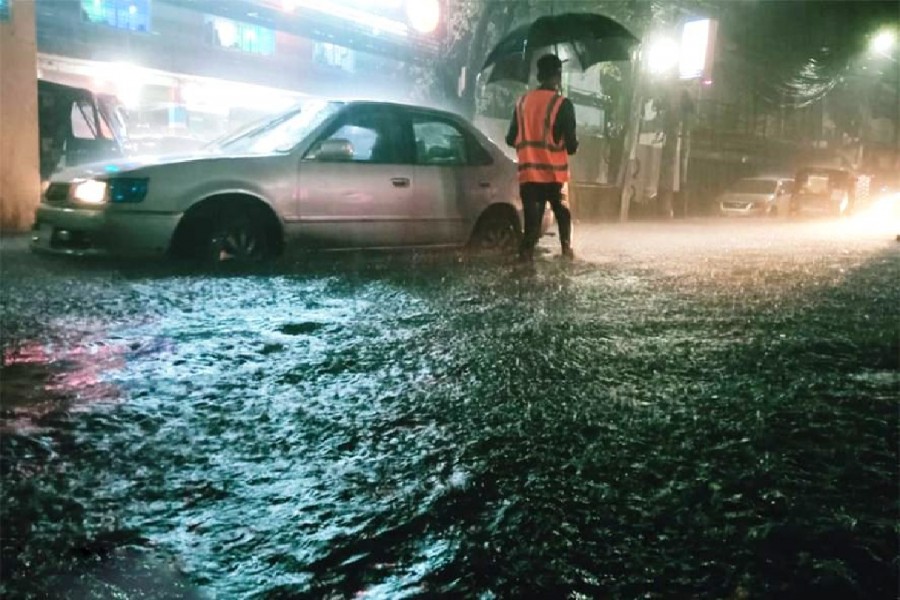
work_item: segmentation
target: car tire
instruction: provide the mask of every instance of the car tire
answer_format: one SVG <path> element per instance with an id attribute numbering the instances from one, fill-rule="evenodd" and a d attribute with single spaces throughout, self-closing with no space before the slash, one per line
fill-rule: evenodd
<path id="1" fill-rule="evenodd" d="M 499 213 L 494 213 L 483 216 L 476 227 L 470 243 L 470 248 L 477 251 L 505 253 L 514 253 L 520 244 L 521 236 L 517 221 L 512 216 Z"/>
<path id="2" fill-rule="evenodd" d="M 226 208 L 214 217 L 207 239 L 205 257 L 211 264 L 248 264 L 259 263 L 270 257 L 272 253 L 271 243 L 261 211 L 250 207 L 235 206 Z"/>

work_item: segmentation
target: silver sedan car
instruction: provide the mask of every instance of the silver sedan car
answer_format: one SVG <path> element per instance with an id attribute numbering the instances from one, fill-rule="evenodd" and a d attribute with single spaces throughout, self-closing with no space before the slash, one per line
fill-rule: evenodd
<path id="1" fill-rule="evenodd" d="M 371 248 L 472 245 L 483 248 L 513 250 L 521 233 L 522 214 L 514 162 L 469 123 L 456 115 L 421 107 L 379 102 L 337 102 L 316 100 L 227 137 L 199 155 L 123 160 L 68 169 L 53 176 L 37 210 L 31 245 L 34 250 L 61 254 L 126 256 L 171 254 L 215 261 L 230 260 L 254 261 L 279 253 L 287 245 L 321 248 Z"/>
<path id="2" fill-rule="evenodd" d="M 723 216 L 760 216 L 764 215 L 773 216 L 777 213 L 778 201 L 791 192 L 793 180 L 785 177 L 769 177 L 761 176 L 741 179 L 718 197 L 720 212 Z"/>

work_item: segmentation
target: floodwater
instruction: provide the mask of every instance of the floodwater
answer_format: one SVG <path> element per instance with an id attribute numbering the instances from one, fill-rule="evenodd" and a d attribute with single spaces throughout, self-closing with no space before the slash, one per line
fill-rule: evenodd
<path id="1" fill-rule="evenodd" d="M 166 264 L 132 265 L 33 256 L 21 237 L 2 240 L 2 261 L 2 577 L 4 597 L 121 598 L 600 598 L 889 597 L 897 590 L 898 328 L 900 245 L 882 222 L 792 222 L 758 219 L 576 226 L 577 262 L 558 261 L 552 237 L 534 269 L 453 252 L 290 256 L 255 272 L 204 273 Z"/>

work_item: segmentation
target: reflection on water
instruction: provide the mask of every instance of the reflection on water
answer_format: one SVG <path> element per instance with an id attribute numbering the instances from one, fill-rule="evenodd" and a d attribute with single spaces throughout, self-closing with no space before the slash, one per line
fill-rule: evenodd
<path id="1" fill-rule="evenodd" d="M 773 596 L 782 588 L 809 593 L 823 563 L 847 570 L 834 586 L 864 586 L 868 596 L 892 589 L 890 500 L 896 489 L 896 415 L 888 398 L 889 377 L 859 377 L 860 370 L 885 371 L 894 355 L 886 320 L 897 290 L 884 284 L 883 245 L 854 245 L 848 253 L 788 255 L 768 242 L 748 251 L 746 238 L 734 240 L 729 259 L 694 254 L 699 242 L 651 240 L 658 257 L 652 260 L 647 236 L 629 261 L 567 264 L 545 256 L 531 272 L 496 260 L 459 260 L 455 254 L 372 259 L 356 256 L 313 265 L 288 262 L 265 272 L 219 274 L 90 267 L 76 289 L 51 272 L 20 274 L 18 283 L 38 289 L 30 303 L 5 293 L 4 320 L 18 319 L 5 335 L 3 361 L 3 591 L 21 595 L 73 589 L 85 596 L 262 598 L 549 597 L 640 597 L 664 581 L 674 596 Z M 780 566 L 805 576 L 788 584 Z"/>

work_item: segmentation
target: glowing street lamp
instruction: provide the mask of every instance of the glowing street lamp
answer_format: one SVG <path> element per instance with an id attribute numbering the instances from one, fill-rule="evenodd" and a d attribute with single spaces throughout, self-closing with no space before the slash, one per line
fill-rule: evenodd
<path id="1" fill-rule="evenodd" d="M 679 47 L 678 43 L 671 39 L 665 38 L 660 38 L 651 42 L 647 49 L 647 56 L 646 63 L 649 72 L 654 75 L 664 75 L 673 72 L 679 61 Z"/>
<path id="2" fill-rule="evenodd" d="M 895 30 L 885 29 L 876 34 L 871 40 L 869 46 L 870 53 L 884 56 L 888 56 L 896 44 L 897 42 L 897 34 Z"/>
<path id="3" fill-rule="evenodd" d="M 406 9 L 409 25 L 416 31 L 422 34 L 428 34 L 434 32 L 439 24 L 441 14 L 439 0 L 407 0 Z"/>

